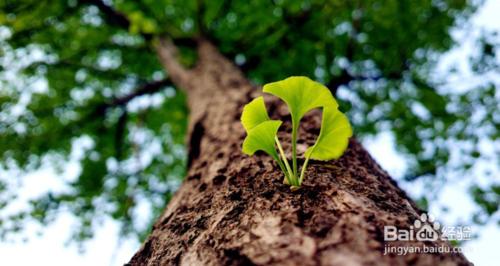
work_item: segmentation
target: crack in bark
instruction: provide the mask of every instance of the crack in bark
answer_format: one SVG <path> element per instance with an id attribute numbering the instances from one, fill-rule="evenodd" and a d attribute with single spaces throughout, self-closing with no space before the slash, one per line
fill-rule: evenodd
<path id="1" fill-rule="evenodd" d="M 200 120 L 196 122 L 193 128 L 189 142 L 188 151 L 188 160 L 187 167 L 190 168 L 194 160 L 195 160 L 199 157 L 201 150 L 201 140 L 205 133 L 205 128 L 202 121 Z"/>

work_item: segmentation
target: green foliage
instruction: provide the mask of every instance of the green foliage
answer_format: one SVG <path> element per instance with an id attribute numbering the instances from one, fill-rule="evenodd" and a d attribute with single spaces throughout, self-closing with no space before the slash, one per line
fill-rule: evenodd
<path id="1" fill-rule="evenodd" d="M 158 27 L 155 20 L 145 17 L 143 13 L 138 11 L 134 11 L 129 15 L 129 19 L 131 24 L 129 27 L 129 31 L 134 34 L 144 33 L 148 34 L 152 34 L 157 32 L 158 31 Z"/>
<path id="2" fill-rule="evenodd" d="M 348 139 L 352 136 L 352 130 L 347 117 L 336 108 L 326 107 L 323 110 L 322 127 L 317 141 L 314 146 L 310 147 L 306 150 L 305 156 L 318 160 L 327 160 L 339 158 L 347 147 L 348 143 Z"/>
<path id="3" fill-rule="evenodd" d="M 14 173 L 30 171 L 54 162 L 76 161 L 80 167 L 71 180 L 60 178 L 67 190 L 47 192 L 34 198 L 26 209 L 0 216 L 1 234 L 20 231 L 24 222 L 34 217 L 46 225 L 62 210 L 67 210 L 81 219 L 75 230 L 75 239 L 81 240 L 90 236 L 99 218 L 110 217 L 121 223 L 123 233 L 144 236 L 149 229 L 139 225 L 142 217 L 134 214 L 140 204 L 151 205 L 150 223 L 161 210 L 184 175 L 185 157 L 184 139 L 187 113 L 184 95 L 166 82 L 154 90 L 135 94 L 147 84 L 168 78 L 158 61 L 151 43 L 157 36 L 164 35 L 177 39 L 187 39 L 202 35 L 208 37 L 256 83 L 284 78 L 292 74 L 308 76 L 328 85 L 361 141 L 380 132 L 389 132 L 394 138 L 397 149 L 410 165 L 401 182 L 411 182 L 418 179 L 431 183 L 435 190 L 450 182 L 451 176 L 463 176 L 476 188 L 476 176 L 483 175 L 494 181 L 495 168 L 477 165 L 499 166 L 497 145 L 489 145 L 500 137 L 497 84 L 493 83 L 476 86 L 469 90 L 458 90 L 463 79 L 444 90 L 433 74 L 437 55 L 452 48 L 451 28 L 465 22 L 478 6 L 467 0 L 387 0 L 230 1 L 222 0 L 207 1 L 143 0 L 134 1 L 64 0 L 45 1 L 25 0 L 0 0 L 0 155 L 1 159 L 0 206 L 9 206 L 19 186 L 9 180 L 21 180 Z M 498 47 L 493 37 L 484 36 L 478 44 L 478 50 L 471 59 L 471 74 L 484 73 L 498 68 Z M 308 150 L 311 158 L 320 159 L 339 151 L 325 150 L 329 134 L 339 134 L 324 121 L 342 119 L 341 114 L 324 109 L 322 127 L 316 145 Z M 479 186 L 484 193 L 471 188 L 471 198 L 482 208 L 477 220 L 483 223 L 498 213 L 491 187 Z M 192 63 L 196 57 L 194 49 L 181 46 L 182 62 Z M 437 191 L 426 189 L 426 203 L 432 204 Z M 296 120 L 312 103 L 298 107 Z M 482 149 L 485 143 L 494 149 L 489 154 Z M 280 165 L 284 171 L 293 172 L 292 166 Z M 259 116 L 253 123 L 267 117 Z"/>
<path id="4" fill-rule="evenodd" d="M 486 189 L 478 186 L 471 187 L 471 193 L 477 203 L 481 209 L 481 211 L 475 214 L 473 218 L 478 224 L 485 224 L 488 220 L 487 218 L 495 214 L 498 210 L 500 206 L 500 185 L 494 185 Z"/>
<path id="5" fill-rule="evenodd" d="M 145 236 L 150 229 L 149 225 L 162 210 L 185 173 L 185 156 L 184 139 L 187 123 L 187 110 L 184 96 L 166 81 L 149 92 L 132 97 L 140 88 L 165 78 L 163 70 L 150 46 L 137 32 L 156 33 L 150 26 L 155 20 L 144 14 L 128 17 L 131 22 L 130 28 L 123 28 L 107 20 L 95 6 L 76 1 L 55 1 L 40 3 L 33 1 L 7 1 L 0 4 L 3 34 L 9 26 L 9 39 L 0 38 L 0 49 L 3 56 L 2 66 L 5 72 L 1 73 L 0 105 L 3 114 L 10 117 L 11 111 L 17 108 L 26 109 L 19 117 L 0 121 L 0 155 L 3 167 L 21 168 L 28 171 L 41 167 L 46 167 L 51 157 L 57 156 L 59 162 L 70 161 L 74 153 L 83 153 L 76 161 L 80 166 L 75 179 L 68 182 L 61 179 L 66 189 L 33 197 L 27 209 L 1 217 L 0 233 L 4 236 L 14 228 L 20 228 L 32 216 L 43 224 L 50 222 L 63 210 L 71 212 L 80 219 L 74 230 L 73 239 L 81 241 L 91 237 L 99 221 L 109 216 L 120 223 L 123 236 Z M 142 217 L 135 214 L 140 206 L 148 206 L 148 214 Z M 7 80 L 9 75 L 16 75 L 23 83 Z M 30 100 L 25 106 L 21 103 L 27 96 Z M 86 149 L 81 147 L 82 142 L 90 143 Z M 2 198 L 6 204 L 12 200 Z"/>
<path id="6" fill-rule="evenodd" d="M 270 120 L 265 107 L 264 99 L 262 96 L 256 98 L 249 103 L 244 106 L 242 113 L 241 120 L 242 124 L 246 131 L 248 131 L 265 121 Z"/>
<path id="7" fill-rule="evenodd" d="M 241 118 L 242 123 L 247 133 L 243 146 L 243 152 L 252 156 L 258 149 L 264 151 L 276 160 L 285 176 L 284 182 L 291 185 L 293 189 L 299 188 L 303 180 L 305 171 L 310 158 L 321 160 L 328 160 L 340 157 L 347 147 L 349 137 L 351 137 L 352 131 L 348 119 L 338 109 L 338 104 L 328 89 L 322 85 L 306 77 L 290 77 L 284 80 L 263 85 L 263 91 L 276 96 L 283 100 L 289 108 L 292 119 L 292 162 L 293 168 L 291 168 L 278 139 L 277 134 L 281 121 L 270 120 L 265 107 L 263 97 L 256 98 L 244 107 Z M 297 166 L 297 153 L 296 149 L 298 129 L 300 121 L 308 111 L 319 107 L 323 108 L 323 116 L 322 127 L 317 142 L 305 152 L 306 159 L 299 178 Z M 275 149 L 274 141 L 280 151 L 281 159 Z"/>
<path id="8" fill-rule="evenodd" d="M 249 155 L 253 155 L 255 152 L 260 150 L 265 152 L 276 160 L 280 159 L 279 158 L 274 146 L 275 138 L 277 134 L 279 128 L 282 122 L 274 120 L 268 120 L 270 121 L 265 121 L 257 125 L 251 129 L 247 131 L 247 136 L 242 144 L 242 148 L 243 152 Z"/>
<path id="9" fill-rule="evenodd" d="M 266 84 L 262 87 L 264 92 L 269 93 L 278 97 L 286 103 L 290 110 L 294 127 L 298 127 L 299 122 L 307 112 L 315 108 L 322 107 L 327 107 L 335 109 L 339 106 L 333 97 L 329 89 L 319 83 L 313 81 L 306 77 L 290 77 L 281 81 Z"/>

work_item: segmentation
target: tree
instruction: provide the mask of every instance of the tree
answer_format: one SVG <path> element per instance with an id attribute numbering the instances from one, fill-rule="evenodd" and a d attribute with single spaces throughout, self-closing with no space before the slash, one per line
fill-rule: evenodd
<path id="1" fill-rule="evenodd" d="M 307 181 L 297 193 L 291 192 L 288 185 L 282 183 L 283 177 L 269 156 L 260 156 L 256 159 L 242 155 L 239 148 L 244 135 L 237 111 L 257 91 L 237 68 L 205 40 L 200 40 L 197 66 L 191 71 L 186 70 L 175 61 L 175 48 L 166 42 L 158 48 L 161 59 L 176 84 L 187 91 L 191 113 L 189 125 L 190 150 L 187 178 L 153 227 L 152 232 L 139 252 L 132 259 L 129 265 L 297 265 L 414 264 L 418 265 L 439 264 L 469 265 L 468 261 L 459 254 L 451 255 L 440 254 L 416 256 L 383 256 L 385 240 L 382 225 L 397 225 L 408 229 L 422 212 L 418 208 L 355 140 L 351 141 L 348 153 L 333 163 L 317 162 L 307 170 Z M 300 131 L 303 140 L 310 146 L 314 144 L 320 122 L 310 116 Z M 274 99 L 271 116 L 284 117 L 283 105 Z M 291 120 L 289 114 L 286 126 L 288 133 L 291 128 Z M 290 141 L 290 134 L 282 134 L 281 138 Z M 449 243 L 440 243 L 434 245 L 452 247 Z M 415 242 L 415 246 L 425 246 L 424 242 Z"/>
<path id="2" fill-rule="evenodd" d="M 491 140 L 498 136 L 498 124 L 494 118 L 495 101 L 485 101 L 484 97 L 494 97 L 497 88 L 492 85 L 459 96 L 440 92 L 429 76 L 434 61 L 432 54 L 447 50 L 453 44 L 448 31 L 456 22 L 467 18 L 475 8 L 464 1 L 423 2 L 403 1 L 308 1 L 291 3 L 278 1 L 182 1 L 113 1 L 85 0 L 81 1 L 53 1 L 43 4 L 36 1 L 7 1 L 2 4 L 3 68 L 2 113 L 16 114 L 15 109 L 25 110 L 18 115 L 4 115 L 2 119 L 0 147 L 5 167 L 36 168 L 46 159 L 68 158 L 80 143 L 89 143 L 80 159 L 82 167 L 81 175 L 67 183 L 71 190 L 49 193 L 33 200 L 31 208 L 5 219 L 4 232 L 18 229 L 18 221 L 30 217 L 46 222 L 54 218 L 58 209 L 67 208 L 81 218 L 76 235 L 80 240 L 90 237 L 98 216 L 109 215 L 123 222 L 123 234 L 141 231 L 144 238 L 148 229 L 135 226 L 134 208 L 143 201 L 150 204 L 156 218 L 184 174 L 184 163 L 189 167 L 187 182 L 181 187 L 179 195 L 192 186 L 214 178 L 214 182 L 204 187 L 208 194 L 218 182 L 221 190 L 229 189 L 230 174 L 213 175 L 193 172 L 197 164 L 210 157 L 204 168 L 216 164 L 219 159 L 242 158 L 239 164 L 256 165 L 271 174 L 269 162 L 262 158 L 262 165 L 241 155 L 237 143 L 242 136 L 236 120 L 239 108 L 248 101 L 249 82 L 225 58 L 232 59 L 250 80 L 258 84 L 296 74 L 311 76 L 328 85 L 341 101 L 341 107 L 349 113 L 358 139 L 384 129 L 394 132 L 400 150 L 408 155 L 410 166 L 406 179 L 411 180 L 424 176 L 442 178 L 447 166 L 437 169 L 435 165 L 446 165 L 451 147 L 442 143 L 442 139 L 455 139 L 473 142 L 473 148 L 459 152 L 473 164 L 475 157 L 480 157 L 477 140 L 486 137 L 471 129 L 475 127 L 493 127 L 485 136 Z M 498 211 L 498 186 L 473 188 L 477 201 L 490 216 Z M 209 151 L 222 143 L 209 145 L 210 131 L 212 139 L 226 136 L 232 150 L 221 154 Z M 470 118 L 470 102 L 480 106 L 489 114 L 478 121 Z M 365 167 L 370 174 L 386 176 L 368 158 Z M 185 130 L 190 137 L 187 163 L 182 147 Z M 207 116 L 209 104 L 205 98 L 216 98 L 217 107 Z M 357 142 L 353 142 L 350 153 L 366 154 Z M 11 75 L 20 69 L 24 78 L 13 81 Z M 270 176 L 256 179 L 257 185 L 274 180 Z M 187 126 L 186 95 L 191 111 Z M 200 75 L 184 70 L 195 65 Z M 245 191 L 229 197 L 246 197 L 250 191 Z M 197 48 L 207 50 L 205 64 L 203 53 L 196 53 Z M 406 196 L 389 199 L 400 204 Z M 326 166 L 313 164 L 313 173 Z M 397 187 L 386 185 L 397 194 L 401 194 Z M 240 217 L 242 210 L 238 206 L 234 215 Z M 181 57 L 174 60 L 176 46 Z M 238 255 L 238 250 L 227 250 L 231 255 Z M 208 70 L 216 72 L 202 79 Z M 339 161 L 335 169 L 344 169 Z M 234 97 L 238 104 L 230 101 L 228 97 Z M 161 63 L 168 72 L 165 76 Z"/>

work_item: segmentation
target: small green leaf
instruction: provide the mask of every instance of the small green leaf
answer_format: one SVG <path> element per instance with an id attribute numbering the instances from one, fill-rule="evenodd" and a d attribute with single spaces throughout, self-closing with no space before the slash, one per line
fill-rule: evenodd
<path id="1" fill-rule="evenodd" d="M 336 108 L 326 107 L 323 110 L 322 126 L 317 140 L 314 146 L 310 147 L 306 150 L 305 156 L 318 160 L 327 160 L 336 159 L 340 157 L 348 146 L 348 141 L 352 134 L 352 130 L 347 117 Z"/>
<path id="2" fill-rule="evenodd" d="M 282 122 L 278 120 L 269 120 L 261 123 L 251 129 L 247 132 L 247 136 L 243 143 L 243 152 L 248 155 L 253 155 L 256 151 L 260 150 L 265 152 L 271 156 L 276 160 L 279 161 L 279 157 L 275 148 L 275 137 Z"/>
<path id="3" fill-rule="evenodd" d="M 265 121 L 270 120 L 266 110 L 263 97 L 256 98 L 249 103 L 244 106 L 242 114 L 241 119 L 243 126 L 247 132 L 251 129 Z"/>
<path id="4" fill-rule="evenodd" d="M 309 111 L 318 107 L 328 106 L 335 109 L 338 105 L 328 88 L 321 84 L 312 80 L 307 77 L 299 76 L 293 76 L 286 79 L 276 82 L 266 84 L 263 88 L 264 92 L 272 94 L 280 98 L 288 105 L 294 124 L 298 125 L 302 117 Z"/>

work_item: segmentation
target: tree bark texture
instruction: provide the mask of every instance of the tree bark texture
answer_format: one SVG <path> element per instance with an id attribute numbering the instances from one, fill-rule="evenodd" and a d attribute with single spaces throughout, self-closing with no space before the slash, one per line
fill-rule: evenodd
<path id="1" fill-rule="evenodd" d="M 131 260 L 129 265 L 409 265 L 467 265 L 471 264 L 460 254 L 444 253 L 427 254 L 383 255 L 385 244 L 383 234 L 383 225 L 394 225 L 402 229 L 408 229 L 422 212 L 417 207 L 356 140 L 352 139 L 346 152 L 340 159 L 326 162 L 313 161 L 308 168 L 303 186 L 297 191 L 291 193 L 289 186 L 283 184 L 283 174 L 269 156 L 262 154 L 250 157 L 240 152 L 245 133 L 239 119 L 244 105 L 260 94 L 260 89 L 251 85 L 238 68 L 225 58 L 209 42 L 201 41 L 199 45 L 199 57 L 197 67 L 187 71 L 175 61 L 175 48 L 171 43 L 163 42 L 158 46 L 158 54 L 170 77 L 176 84 L 187 92 L 190 110 L 188 175 L 182 185 L 155 224 L 149 237 Z M 275 98 L 265 96 L 267 108 L 271 118 L 284 120 L 279 137 L 286 150 L 290 150 L 291 121 L 285 105 Z M 298 151 L 303 151 L 314 142 L 319 132 L 322 114 L 317 110 L 307 115 L 302 121 L 299 133 Z M 391 246 L 450 246 L 447 242 L 394 241 Z"/>

